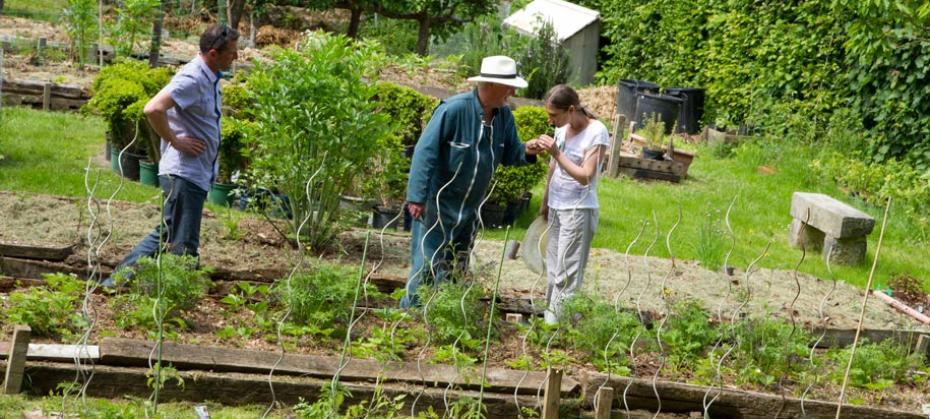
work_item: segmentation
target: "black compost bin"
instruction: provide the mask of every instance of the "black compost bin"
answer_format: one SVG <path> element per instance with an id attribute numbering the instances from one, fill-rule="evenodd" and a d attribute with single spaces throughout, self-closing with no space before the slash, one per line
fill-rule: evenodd
<path id="1" fill-rule="evenodd" d="M 683 100 L 678 119 L 678 131 L 690 134 L 695 134 L 699 132 L 700 128 L 700 121 L 703 115 L 705 96 L 705 90 L 701 88 L 668 88 L 666 94 L 677 97 Z"/>
<path id="2" fill-rule="evenodd" d="M 617 102 L 617 113 L 624 115 L 631 121 L 633 116 L 636 112 L 636 95 L 642 93 L 659 93 L 660 85 L 651 82 L 638 80 L 620 80 L 618 85 Z"/>
<path id="3" fill-rule="evenodd" d="M 636 130 L 641 129 L 652 116 L 654 114 L 659 116 L 665 125 L 665 134 L 672 133 L 673 124 L 678 120 L 681 108 L 684 102 L 682 99 L 673 96 L 645 93 L 637 94 L 636 112 L 635 114 Z"/>

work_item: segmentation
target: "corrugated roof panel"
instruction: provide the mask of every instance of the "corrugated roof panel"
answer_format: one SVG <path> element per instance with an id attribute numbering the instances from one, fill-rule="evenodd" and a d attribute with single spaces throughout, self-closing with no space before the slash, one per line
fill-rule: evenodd
<path id="1" fill-rule="evenodd" d="M 549 21 L 553 24 L 560 42 L 566 40 L 580 31 L 599 18 L 599 12 L 562 0 L 534 0 L 524 8 L 519 10 L 504 20 L 503 24 L 528 34 L 535 34 L 542 22 Z"/>

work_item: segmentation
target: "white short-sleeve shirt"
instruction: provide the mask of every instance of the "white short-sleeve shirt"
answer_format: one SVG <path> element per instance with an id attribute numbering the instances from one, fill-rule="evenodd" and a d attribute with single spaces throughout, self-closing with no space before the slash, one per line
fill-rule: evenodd
<path id="1" fill-rule="evenodd" d="M 548 207 L 559 210 L 568 209 L 583 209 L 599 207 L 596 190 L 600 167 L 595 172 L 594 179 L 586 185 L 582 185 L 569 175 L 557 163 L 549 184 Z M 599 121 L 593 119 L 585 129 L 568 139 L 565 138 L 568 130 L 568 125 L 555 129 L 555 140 L 560 150 L 571 161 L 579 166 L 583 166 L 584 157 L 593 147 L 609 145 L 608 133 L 605 125 Z"/>

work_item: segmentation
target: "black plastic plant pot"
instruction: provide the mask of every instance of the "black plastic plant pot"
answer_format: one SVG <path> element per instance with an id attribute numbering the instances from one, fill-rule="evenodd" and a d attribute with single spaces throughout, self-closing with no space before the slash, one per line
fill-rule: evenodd
<path id="1" fill-rule="evenodd" d="M 400 214 L 400 209 L 394 208 L 389 208 L 377 207 L 372 211 L 371 226 L 372 228 L 381 229 L 386 227 L 396 230 L 402 221 L 402 218 L 397 216 Z"/>
<path id="2" fill-rule="evenodd" d="M 636 107 L 637 95 L 641 93 L 659 93 L 660 85 L 651 82 L 638 80 L 620 80 L 618 84 L 617 103 L 617 113 L 624 115 L 631 121 L 636 112 Z"/>
<path id="3" fill-rule="evenodd" d="M 112 147 L 111 152 L 111 168 L 117 173 L 130 180 L 138 181 L 140 173 L 140 161 L 142 156 L 128 152 L 124 152 L 120 156 L 120 150 Z"/>
<path id="4" fill-rule="evenodd" d="M 659 117 L 663 121 L 665 128 L 665 133 L 668 134 L 672 132 L 674 125 L 679 118 L 681 107 L 684 101 L 681 99 L 673 96 L 643 93 L 637 96 L 636 113 L 635 121 L 637 129 L 642 128 L 654 115 Z"/>
<path id="5" fill-rule="evenodd" d="M 642 149 L 642 156 L 644 159 L 655 160 L 664 160 L 664 150 L 660 149 L 656 149 L 656 150 L 644 147 Z"/>
<path id="6" fill-rule="evenodd" d="M 666 92 L 668 95 L 680 98 L 683 100 L 678 119 L 678 131 L 690 134 L 697 134 L 700 130 L 700 121 L 703 116 L 705 97 L 705 90 L 701 88 L 668 88 Z"/>

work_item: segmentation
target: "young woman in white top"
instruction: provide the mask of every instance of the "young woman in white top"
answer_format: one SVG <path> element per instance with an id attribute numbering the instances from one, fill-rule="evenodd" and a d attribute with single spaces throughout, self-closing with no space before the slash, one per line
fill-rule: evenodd
<path id="1" fill-rule="evenodd" d="M 544 135 L 540 137 L 541 143 L 548 148 L 551 158 L 546 189 L 539 213 L 548 220 L 548 244 L 546 252 L 546 267 L 548 279 L 547 298 L 548 306 L 545 312 L 545 321 L 550 324 L 556 323 L 561 311 L 562 302 L 572 295 L 580 288 L 592 240 L 597 226 L 599 208 L 596 189 L 600 165 L 609 143 L 607 128 L 582 106 L 577 93 L 568 85 L 556 85 L 547 93 L 545 101 L 549 122 L 556 126 L 554 138 Z"/>

